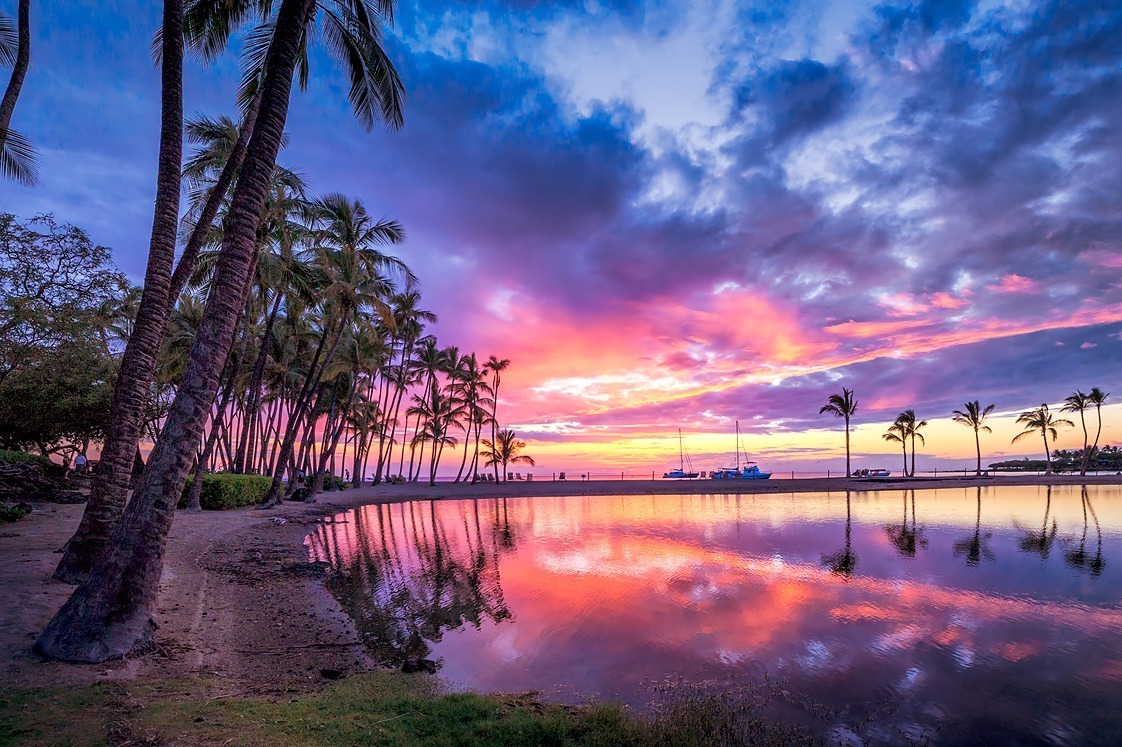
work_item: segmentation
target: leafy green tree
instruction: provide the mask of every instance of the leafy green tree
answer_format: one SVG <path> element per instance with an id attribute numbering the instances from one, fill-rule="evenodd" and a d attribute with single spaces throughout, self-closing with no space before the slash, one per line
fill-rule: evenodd
<path id="1" fill-rule="evenodd" d="M 961 425 L 972 428 L 975 434 L 977 458 L 976 475 L 981 476 L 980 435 L 981 430 L 992 434 L 992 429 L 984 423 L 986 419 L 996 407 L 992 404 L 982 408 L 979 401 L 965 402 L 965 410 L 954 410 L 953 421 Z"/>
<path id="2" fill-rule="evenodd" d="M 0 382 L 11 373 L 34 360 L 42 351 L 61 347 L 100 333 L 100 311 L 119 302 L 126 295 L 127 281 L 112 263 L 110 249 L 94 244 L 82 230 L 68 224 L 58 224 L 51 215 L 41 215 L 22 222 L 9 213 L 0 213 Z"/>
<path id="3" fill-rule="evenodd" d="M 101 439 L 104 435 L 115 373 L 115 361 L 104 354 L 97 336 L 91 334 L 56 347 L 40 349 L 31 362 L 8 375 L 0 384 L 0 449 L 36 451 L 44 455 L 72 452 L 84 453 L 89 443 Z"/>
<path id="4" fill-rule="evenodd" d="M 1058 439 L 1058 427 L 1074 427 L 1074 423 L 1066 419 L 1057 418 L 1051 413 L 1047 404 L 1043 403 L 1039 408 L 1024 412 L 1019 415 L 1016 422 L 1025 426 L 1025 430 L 1012 439 L 1012 444 L 1039 433 L 1044 441 L 1046 461 L 1046 474 L 1051 474 L 1053 470 L 1050 449 L 1048 445 L 1049 435 L 1054 443 Z"/>
<path id="5" fill-rule="evenodd" d="M 828 399 L 828 403 L 820 408 L 820 414 L 830 413 L 837 417 L 844 418 L 845 424 L 846 468 L 846 476 L 851 475 L 850 432 L 850 420 L 857 410 L 858 402 L 854 396 L 854 391 L 843 387 L 841 394 L 832 394 Z"/>

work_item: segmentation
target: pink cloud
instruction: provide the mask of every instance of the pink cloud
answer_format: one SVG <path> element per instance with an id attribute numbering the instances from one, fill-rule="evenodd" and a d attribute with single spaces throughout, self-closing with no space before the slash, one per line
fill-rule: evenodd
<path id="1" fill-rule="evenodd" d="M 945 292 L 937 292 L 925 296 L 932 307 L 949 310 L 955 310 L 965 307 L 970 302 L 965 298 L 957 297 Z M 964 291 L 964 296 L 969 292 Z"/>
<path id="2" fill-rule="evenodd" d="M 988 290 L 1005 293 L 1027 293 L 1034 292 L 1038 289 L 1038 285 L 1035 280 L 1014 273 L 1003 276 L 997 284 L 986 286 Z"/>

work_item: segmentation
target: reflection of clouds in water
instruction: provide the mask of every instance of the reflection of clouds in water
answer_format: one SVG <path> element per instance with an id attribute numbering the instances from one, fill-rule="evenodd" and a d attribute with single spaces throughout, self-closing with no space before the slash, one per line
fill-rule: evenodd
<path id="1" fill-rule="evenodd" d="M 904 675 L 896 684 L 896 689 L 900 692 L 904 693 L 911 692 L 918 689 L 927 680 L 927 675 L 918 667 L 913 666 L 906 671 Z"/>
<path id="2" fill-rule="evenodd" d="M 807 643 L 806 648 L 806 654 L 801 656 L 796 657 L 795 661 L 804 670 L 812 671 L 824 669 L 830 666 L 833 662 L 834 656 L 826 644 L 819 640 L 812 640 Z"/>
<path id="3" fill-rule="evenodd" d="M 969 668 L 973 665 L 975 658 L 975 652 L 961 644 L 953 649 L 953 655 L 955 660 L 959 667 L 964 669 Z"/>
<path id="4" fill-rule="evenodd" d="M 878 654 L 885 655 L 913 647 L 916 643 L 925 638 L 928 631 L 916 625 L 909 625 L 902 628 L 887 632 L 877 637 L 871 644 L 871 649 Z"/>

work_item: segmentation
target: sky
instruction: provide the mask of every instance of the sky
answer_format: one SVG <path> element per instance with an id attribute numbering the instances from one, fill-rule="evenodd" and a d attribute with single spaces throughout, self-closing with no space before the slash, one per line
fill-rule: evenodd
<path id="1" fill-rule="evenodd" d="M 500 391 L 499 420 L 526 438 L 539 471 L 659 473 L 678 464 L 678 428 L 697 469 L 714 469 L 730 459 L 738 420 L 746 449 L 766 470 L 822 471 L 844 467 L 843 428 L 818 410 L 843 385 L 856 391 L 855 467 L 896 467 L 901 457 L 880 437 L 897 412 L 909 407 L 931 422 L 917 460 L 922 468 L 960 468 L 974 462 L 973 433 L 947 419 L 969 399 L 997 405 L 992 435 L 983 435 L 984 461 L 1042 455 L 1036 440 L 1010 445 L 1018 412 L 1098 385 L 1122 403 L 1122 135 L 1122 6 L 1096 2 L 856 2 L 852 0 L 666 2 L 497 0 L 434 2 L 401 3 L 387 45 L 409 92 L 403 129 L 366 132 L 348 111 L 345 79 L 322 51 L 313 54 L 310 86 L 293 98 L 281 162 L 301 172 L 316 193 L 341 192 L 360 198 L 371 213 L 398 219 L 408 234 L 400 255 L 418 273 L 440 343 L 512 360 Z M 43 211 L 85 228 L 135 280 L 142 277 L 151 223 L 159 122 L 158 74 L 149 52 L 160 4 L 119 1 L 40 7 L 34 17 L 31 69 L 12 124 L 41 151 L 41 184 L 34 190 L 0 182 L 0 208 L 24 217 Z M 211 66 L 190 62 L 184 87 L 187 113 L 232 114 L 238 71 L 236 47 Z M 1103 443 L 1122 442 L 1122 405 L 1104 408 Z M 1078 448 L 1083 440 L 1077 420 L 1057 445 Z"/>

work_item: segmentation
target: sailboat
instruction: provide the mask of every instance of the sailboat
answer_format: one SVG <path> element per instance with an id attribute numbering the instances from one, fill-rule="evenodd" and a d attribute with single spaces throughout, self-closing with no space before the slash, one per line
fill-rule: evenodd
<path id="1" fill-rule="evenodd" d="M 690 471 L 686 472 L 686 458 L 684 453 L 683 441 L 681 431 L 682 430 L 678 429 L 679 440 L 680 444 L 680 463 L 679 468 L 668 471 L 663 476 L 664 479 L 690 479 L 697 478 L 699 473 L 692 470 L 692 464 L 690 464 Z"/>
<path id="2" fill-rule="evenodd" d="M 724 467 L 713 471 L 711 475 L 712 479 L 769 479 L 772 473 L 761 471 L 755 462 L 745 461 L 745 466 L 741 469 L 740 462 L 740 434 L 738 421 L 736 421 L 736 444 L 735 455 L 736 463 L 734 467 Z"/>

